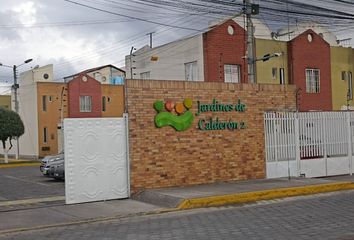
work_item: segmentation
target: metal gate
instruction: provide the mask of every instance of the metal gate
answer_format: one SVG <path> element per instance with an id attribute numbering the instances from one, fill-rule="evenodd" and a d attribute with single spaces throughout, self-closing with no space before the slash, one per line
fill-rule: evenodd
<path id="1" fill-rule="evenodd" d="M 350 112 L 308 112 L 304 113 L 282 112 L 264 113 L 266 156 L 266 170 L 267 178 L 273 178 L 289 176 L 298 176 L 315 177 L 348 174 L 352 174 L 353 170 L 353 153 L 354 121 L 354 113 Z"/>
<path id="2" fill-rule="evenodd" d="M 127 114 L 122 118 L 98 118 L 64 119 L 65 172 L 65 192 L 67 204 L 124 198 L 129 197 L 129 187 L 128 131 L 128 123 Z"/>

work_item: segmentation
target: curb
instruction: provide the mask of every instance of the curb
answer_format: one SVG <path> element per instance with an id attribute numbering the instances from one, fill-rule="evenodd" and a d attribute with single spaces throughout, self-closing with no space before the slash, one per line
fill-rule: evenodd
<path id="1" fill-rule="evenodd" d="M 31 204 L 42 203 L 46 202 L 63 201 L 65 200 L 65 196 L 55 196 L 53 197 L 48 197 L 33 199 L 16 200 L 8 201 L 0 201 L 0 207 L 12 206 L 16 205 Z"/>
<path id="2" fill-rule="evenodd" d="M 7 164 L 3 163 L 4 164 L 0 164 L 0 168 L 13 168 L 18 167 L 33 166 L 40 166 L 40 163 L 11 163 Z"/>
<path id="3" fill-rule="evenodd" d="M 187 209 L 207 207 L 233 204 L 246 203 L 258 201 L 263 200 L 268 200 L 278 198 L 290 197 L 294 196 L 307 195 L 319 193 L 331 192 L 343 190 L 347 190 L 354 189 L 354 183 L 350 182 L 338 182 L 336 183 L 324 184 L 305 186 L 300 187 L 282 188 L 266 190 L 262 191 L 248 192 L 241 193 L 207 197 L 199 198 L 186 199 L 179 204 L 177 208 L 181 210 Z"/>
<path id="4" fill-rule="evenodd" d="M 52 224 L 36 226 L 32 227 L 14 228 L 12 229 L 0 230 L 0 235 L 7 234 L 18 233 L 28 231 L 33 231 L 46 229 L 51 228 L 62 227 L 69 226 L 86 224 L 102 222 L 107 221 L 113 221 L 126 218 L 138 216 L 144 216 L 167 213 L 178 211 L 180 210 L 176 208 L 172 208 L 170 209 L 162 209 L 153 211 L 145 212 L 134 213 L 122 215 L 118 215 L 110 217 L 100 217 L 81 220 L 74 221 L 63 223 Z"/>

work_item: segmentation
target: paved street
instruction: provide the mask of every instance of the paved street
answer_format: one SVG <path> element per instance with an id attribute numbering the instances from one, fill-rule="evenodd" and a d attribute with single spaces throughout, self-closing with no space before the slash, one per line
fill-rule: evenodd
<path id="1" fill-rule="evenodd" d="M 156 215 L 134 217 L 96 223 L 53 228 L 15 234 L 3 235 L 0 239 L 76 239 L 158 239 L 283 239 L 354 239 L 354 191 L 347 191 L 314 196 L 300 197 L 283 200 L 276 200 L 249 205 L 202 209 Z"/>
<path id="2" fill-rule="evenodd" d="M 4 168 L 0 168 L 0 201 L 6 201 L 15 200 L 47 197 L 56 196 L 64 196 L 64 187 L 65 183 L 62 181 L 57 181 L 51 178 L 44 177 L 40 171 L 38 166 L 30 166 L 28 167 Z"/>

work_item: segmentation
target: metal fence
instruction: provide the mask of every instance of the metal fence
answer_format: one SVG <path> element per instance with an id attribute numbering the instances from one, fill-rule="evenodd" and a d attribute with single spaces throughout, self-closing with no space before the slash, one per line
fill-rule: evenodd
<path id="1" fill-rule="evenodd" d="M 289 175 L 296 176 L 304 175 L 309 176 L 323 176 L 352 173 L 352 158 L 354 143 L 352 140 L 354 136 L 354 113 L 350 112 L 304 112 L 300 113 L 288 112 L 269 112 L 264 114 L 265 137 L 267 172 L 267 177 L 280 177 Z"/>

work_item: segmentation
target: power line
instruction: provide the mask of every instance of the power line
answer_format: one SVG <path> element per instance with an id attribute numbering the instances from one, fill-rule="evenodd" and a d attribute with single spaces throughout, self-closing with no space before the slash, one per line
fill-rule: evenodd
<path id="1" fill-rule="evenodd" d="M 122 16 L 128 18 L 137 20 L 145 22 L 163 26 L 171 27 L 176 28 L 193 31 L 200 31 L 197 29 L 191 28 L 179 26 L 167 24 L 149 20 L 136 17 L 134 17 L 123 14 L 113 12 L 99 8 L 94 7 L 84 4 L 69 0 L 62 0 L 64 1 L 81 6 L 95 10 L 102 12 L 108 13 L 113 15 Z"/>

